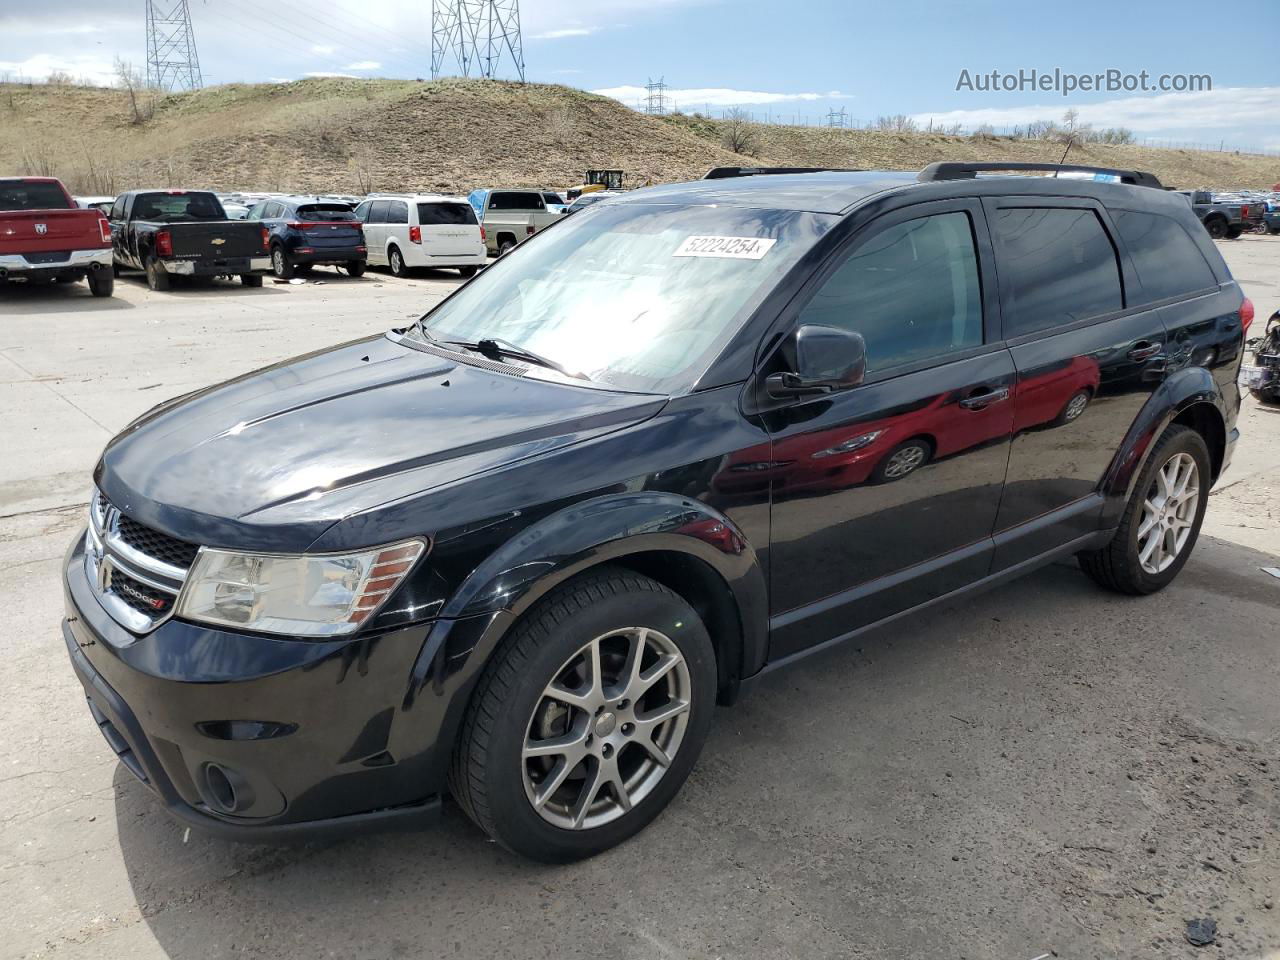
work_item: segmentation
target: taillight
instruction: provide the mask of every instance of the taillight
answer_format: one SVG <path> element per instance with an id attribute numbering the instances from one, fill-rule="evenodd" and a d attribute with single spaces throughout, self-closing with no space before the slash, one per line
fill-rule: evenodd
<path id="1" fill-rule="evenodd" d="M 110 244 L 112 239 L 112 234 L 109 221 L 105 217 L 99 219 L 99 223 L 101 239 L 104 244 Z"/>
<path id="2" fill-rule="evenodd" d="M 261 227 L 261 246 L 263 251 L 269 250 L 270 233 L 268 228 L 264 227 Z"/>
<path id="3" fill-rule="evenodd" d="M 1251 300 L 1246 297 L 1243 302 L 1239 310 L 1242 325 L 1242 329 L 1246 334 L 1255 316 L 1255 309 Z"/>
<path id="4" fill-rule="evenodd" d="M 1242 218 L 1248 218 L 1249 214 L 1250 207 L 1246 204 L 1241 206 L 1241 214 Z"/>
<path id="5" fill-rule="evenodd" d="M 156 233 L 155 242 L 156 251 L 158 255 L 163 257 L 172 256 L 173 250 L 171 233 L 167 230 L 162 230 Z"/>
<path id="6" fill-rule="evenodd" d="M 482 225 L 480 228 L 480 238 L 482 242 L 487 242 L 487 237 L 485 229 Z"/>
<path id="7" fill-rule="evenodd" d="M 306 229 L 310 224 L 299 222 L 289 222 L 284 225 L 288 228 L 299 230 Z"/>
<path id="8" fill-rule="evenodd" d="M 411 243 L 418 244 L 422 243 L 421 226 L 411 226 L 409 230 L 409 239 Z"/>
<path id="9" fill-rule="evenodd" d="M 527 236 L 533 236 L 535 232 L 535 228 L 534 225 L 527 225 L 526 230 Z"/>

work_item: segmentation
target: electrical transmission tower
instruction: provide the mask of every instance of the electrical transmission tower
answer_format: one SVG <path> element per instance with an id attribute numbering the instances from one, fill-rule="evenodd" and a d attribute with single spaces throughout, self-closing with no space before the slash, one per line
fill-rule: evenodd
<path id="1" fill-rule="evenodd" d="M 827 126 L 830 128 L 845 128 L 849 126 L 847 115 L 844 106 L 838 112 L 833 108 L 829 110 L 827 117 Z"/>
<path id="2" fill-rule="evenodd" d="M 203 83 L 192 25 L 188 0 L 146 0 L 147 80 L 148 87 L 166 92 L 201 89 Z"/>
<path id="3" fill-rule="evenodd" d="M 645 105 L 645 113 L 653 115 L 663 115 L 667 113 L 668 107 L 668 99 L 665 92 L 667 88 L 664 78 L 660 77 L 658 81 L 654 81 L 650 78 L 646 86 L 647 95 Z"/>
<path id="4" fill-rule="evenodd" d="M 495 78 L 504 50 L 508 53 L 520 81 L 525 81 L 525 63 L 523 58 L 519 0 L 432 0 L 432 79 L 439 79 L 445 67 L 445 60 L 451 55 L 463 77 L 475 75 L 491 79 Z"/>

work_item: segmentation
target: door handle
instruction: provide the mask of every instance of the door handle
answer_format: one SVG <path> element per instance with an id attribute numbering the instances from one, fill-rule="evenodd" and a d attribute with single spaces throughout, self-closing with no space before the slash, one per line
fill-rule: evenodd
<path id="1" fill-rule="evenodd" d="M 1160 353 L 1163 348 L 1161 343 L 1145 340 L 1141 340 L 1136 342 L 1126 355 L 1132 360 L 1139 361 L 1149 359 Z"/>
<path id="2" fill-rule="evenodd" d="M 993 388 L 981 387 L 977 388 L 971 393 L 959 402 L 960 406 L 968 410 L 981 410 L 991 405 L 1009 399 L 1010 391 L 1007 385 Z"/>

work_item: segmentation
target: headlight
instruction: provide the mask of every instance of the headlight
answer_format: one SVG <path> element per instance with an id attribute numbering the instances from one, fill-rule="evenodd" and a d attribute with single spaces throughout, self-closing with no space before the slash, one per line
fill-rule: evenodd
<path id="1" fill-rule="evenodd" d="M 811 455 L 815 459 L 828 457 L 856 451 L 870 445 L 885 432 L 881 430 L 855 436 L 833 447 L 819 451 Z"/>
<path id="2" fill-rule="evenodd" d="M 416 540 L 348 555 L 286 556 L 249 554 L 202 548 L 179 597 L 177 615 L 192 620 L 242 629 L 303 636 L 332 636 L 352 633 L 369 619 L 410 571 L 427 546 Z"/>

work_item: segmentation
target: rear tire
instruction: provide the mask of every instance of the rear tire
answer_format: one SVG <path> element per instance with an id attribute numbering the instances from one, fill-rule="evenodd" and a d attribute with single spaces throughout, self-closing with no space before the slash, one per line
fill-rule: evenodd
<path id="1" fill-rule="evenodd" d="M 348 261 L 345 265 L 345 269 L 348 275 L 354 278 L 358 278 L 364 275 L 366 271 L 366 262 L 359 260 Z"/>
<path id="2" fill-rule="evenodd" d="M 497 257 L 503 257 L 515 248 L 516 244 L 515 240 L 508 238 L 504 238 L 499 242 L 497 250 Z"/>
<path id="3" fill-rule="evenodd" d="M 245 287 L 254 288 L 259 288 L 263 286 L 263 276 L 255 274 L 241 274 L 239 280 Z"/>
<path id="4" fill-rule="evenodd" d="M 715 656 L 707 631 L 690 604 L 659 583 L 625 569 L 604 567 L 563 584 L 538 603 L 508 634 L 484 670 L 466 712 L 450 772 L 450 789 L 463 810 L 488 834 L 511 851 L 542 862 L 567 862 L 592 856 L 633 836 L 661 812 L 685 782 L 709 731 L 716 695 Z M 529 746 L 560 737 L 576 738 L 562 749 L 529 756 Z M 630 669 L 637 649 L 641 654 L 638 671 Z"/>
<path id="5" fill-rule="evenodd" d="M 295 275 L 295 267 L 288 255 L 280 245 L 272 248 L 271 255 L 272 269 L 275 276 L 280 279 L 292 279 Z"/>
<path id="6" fill-rule="evenodd" d="M 1159 439 L 1135 486 L 1112 540 L 1103 548 L 1078 554 L 1078 560 L 1083 570 L 1100 585 L 1112 591 L 1132 595 L 1150 594 L 1164 588 L 1176 577 L 1193 550 L 1202 524 L 1211 485 L 1211 464 L 1208 449 L 1202 436 L 1190 427 L 1172 425 Z M 1175 518 L 1167 536 L 1158 523 L 1148 532 L 1153 511 L 1147 505 L 1173 502 L 1173 506 L 1186 501 L 1186 494 L 1170 497 L 1165 491 L 1165 480 L 1161 477 L 1176 460 L 1185 464 L 1184 456 L 1194 462 L 1195 471 L 1188 480 L 1195 488 L 1195 502 L 1185 507 L 1185 516 Z M 1146 537 L 1155 537 L 1160 554 L 1167 555 L 1172 542 L 1173 555 L 1167 566 L 1154 570 L 1144 563 L 1144 546 L 1149 542 Z M 1187 530 L 1187 536 L 1179 542 L 1179 530 Z"/>
<path id="7" fill-rule="evenodd" d="M 152 255 L 147 258 L 144 265 L 148 285 L 151 290 L 160 292 L 167 291 L 171 288 L 171 278 L 157 258 Z"/>
<path id="8" fill-rule="evenodd" d="M 463 279 L 468 279 L 472 277 L 477 273 L 478 267 L 474 265 L 467 266 L 461 266 L 457 268 L 460 275 Z"/>
<path id="9" fill-rule="evenodd" d="M 389 251 L 388 256 L 390 271 L 394 277 L 401 278 L 407 277 L 409 272 L 401 252 L 398 247 L 392 246 Z"/>
<path id="10" fill-rule="evenodd" d="M 94 297 L 111 297 L 114 289 L 114 275 L 112 271 L 100 268 L 89 272 L 87 279 L 90 291 Z"/>
<path id="11" fill-rule="evenodd" d="M 1227 221 L 1219 215 L 1208 219 L 1204 223 L 1205 227 L 1211 238 L 1216 240 L 1225 238 L 1227 231 Z"/>

